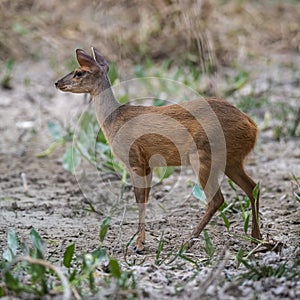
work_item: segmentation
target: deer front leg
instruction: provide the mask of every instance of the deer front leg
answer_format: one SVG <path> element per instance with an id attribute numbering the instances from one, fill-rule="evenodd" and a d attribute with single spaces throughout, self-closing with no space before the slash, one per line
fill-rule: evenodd
<path id="1" fill-rule="evenodd" d="M 139 218 L 137 235 L 136 244 L 134 248 L 135 252 L 140 254 L 143 251 L 145 242 L 145 224 L 146 208 L 148 201 L 151 187 L 152 173 L 150 168 L 133 168 L 131 174 L 132 181 L 133 183 L 136 202 L 138 206 Z"/>

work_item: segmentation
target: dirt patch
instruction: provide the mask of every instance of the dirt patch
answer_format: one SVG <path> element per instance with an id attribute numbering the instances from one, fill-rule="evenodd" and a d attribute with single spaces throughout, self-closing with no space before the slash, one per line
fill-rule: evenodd
<path id="1" fill-rule="evenodd" d="M 98 237 L 100 225 L 106 216 L 112 214 L 113 219 L 104 245 L 112 256 L 118 258 L 124 269 L 129 268 L 124 259 L 125 248 L 137 229 L 136 210 L 132 189 L 129 184 L 121 198 L 121 181 L 111 174 L 98 174 L 87 168 L 85 174 L 75 177 L 62 169 L 61 162 L 62 152 L 58 151 L 48 159 L 36 159 L 35 154 L 48 147 L 50 141 L 45 129 L 47 119 L 58 119 L 65 123 L 72 122 L 80 108 L 85 106 L 84 98 L 60 93 L 48 87 L 53 85 L 55 74 L 51 71 L 44 76 L 43 82 L 31 75 L 31 84 L 29 88 L 21 84 L 23 78 L 30 75 L 27 70 L 28 61 L 17 67 L 14 85 L 23 87 L 9 91 L 1 90 L 0 130 L 2 138 L 0 160 L 1 168 L 0 183 L 1 199 L 0 237 L 1 253 L 5 249 L 7 232 L 11 229 L 15 230 L 23 240 L 28 239 L 30 228 L 35 228 L 46 242 L 48 253 L 54 253 L 59 258 L 67 245 L 75 241 L 78 252 L 89 252 L 100 246 Z M 183 299 L 215 297 L 221 299 L 251 299 L 258 296 L 262 299 L 296 299 L 300 296 L 299 282 L 284 277 L 278 278 L 273 276 L 255 280 L 244 280 L 241 287 L 235 276 L 245 273 L 246 269 L 241 267 L 237 270 L 235 256 L 240 247 L 250 252 L 254 247 L 243 236 L 243 222 L 240 211 L 229 215 L 230 228 L 228 232 L 220 216 L 215 216 L 207 228 L 215 248 L 215 258 L 213 264 L 197 267 L 178 257 L 173 263 L 168 255 L 180 248 L 182 242 L 201 218 L 204 208 L 198 200 L 193 197 L 189 183 L 194 177 L 191 170 L 183 170 L 175 173 L 162 184 L 157 184 L 152 190 L 147 219 L 147 241 L 145 254 L 141 256 L 134 254 L 131 247 L 128 248 L 126 260 L 135 263 L 133 269 L 137 280 L 141 298 L 164 299 L 171 297 Z M 300 228 L 299 224 L 300 208 L 294 197 L 291 181 L 293 173 L 299 179 L 300 171 L 300 140 L 295 138 L 286 138 L 276 142 L 272 137 L 272 128 L 259 123 L 262 128 L 257 147 L 249 159 L 247 168 L 252 177 L 261 182 L 261 221 L 264 238 L 279 246 L 273 251 L 254 254 L 259 265 L 276 266 L 282 263 L 291 264 L 300 259 Z M 295 76 L 290 76 L 290 80 L 285 80 L 292 71 L 288 67 L 279 72 L 274 80 L 273 101 L 281 97 L 289 87 L 291 96 L 296 98 L 298 92 L 292 87 Z M 207 258 L 204 242 L 201 238 L 188 255 L 191 259 L 204 262 Z M 159 266 L 155 262 L 158 245 L 163 234 L 165 244 L 160 257 L 167 260 Z M 224 179 L 223 184 L 224 196 L 229 203 L 233 201 L 235 196 Z M 104 215 L 89 212 L 82 190 L 96 208 Z M 25 193 L 21 173 L 26 174 L 28 189 Z M 45 68 L 45 62 L 35 64 L 36 71 Z M 265 72 L 263 78 L 256 79 L 264 82 L 268 80 Z M 256 80 L 249 84 L 257 87 Z M 90 175 L 93 180 L 86 180 Z M 77 108 L 72 108 L 75 102 Z"/>
<path id="2" fill-rule="evenodd" d="M 12 90 L 0 89 L 0 256 L 7 247 L 7 232 L 14 229 L 22 240 L 27 241 L 31 228 L 35 228 L 44 239 L 46 251 L 59 265 L 66 246 L 75 241 L 77 253 L 91 252 L 99 246 L 99 226 L 108 215 L 112 216 L 112 221 L 103 245 L 112 257 L 117 258 L 123 270 L 131 270 L 136 278 L 139 299 L 160 299 L 300 299 L 299 275 L 293 277 L 289 271 L 280 276 L 275 271 L 283 268 L 300 273 L 300 206 L 294 195 L 295 187 L 292 183 L 293 176 L 300 178 L 300 153 L 299 126 L 296 122 L 300 96 L 299 87 L 300 77 L 298 9 L 292 0 L 286 4 L 251 4 L 246 1 L 230 1 L 215 7 L 216 1 L 202 1 L 202 6 L 196 10 L 194 6 L 182 9 L 180 2 L 168 6 L 164 1 L 143 2 L 141 10 L 132 5 L 112 8 L 109 3 L 88 7 L 81 1 L 66 3 L 73 8 L 66 11 L 54 1 L 49 2 L 29 1 L 17 5 L 11 1 L 2 1 L 0 15 L 3 28 L 0 34 L 1 80 L 7 70 L 4 58 L 25 59 L 15 62 L 10 83 Z M 75 177 L 62 168 L 62 147 L 48 158 L 38 159 L 35 154 L 46 149 L 51 142 L 45 126 L 48 120 L 57 120 L 66 127 L 75 127 L 79 113 L 87 108 L 87 100 L 79 95 L 61 93 L 55 90 L 54 82 L 75 64 L 70 55 L 79 44 L 87 48 L 91 45 L 104 49 L 110 60 L 119 62 L 122 78 L 133 77 L 132 62 L 144 63 L 147 56 L 155 60 L 172 57 L 172 63 L 183 65 L 186 60 L 204 70 L 212 62 L 219 66 L 218 73 L 200 76 L 199 85 L 208 80 L 218 94 L 223 94 L 236 76 L 235 83 L 239 81 L 238 75 L 247 76 L 247 83 L 237 87 L 228 100 L 246 110 L 250 107 L 249 113 L 257 122 L 261 130 L 256 148 L 249 158 L 246 168 L 253 178 L 261 183 L 261 225 L 264 239 L 277 246 L 272 250 L 258 249 L 245 238 L 242 214 L 236 203 L 236 194 L 229 186 L 225 178 L 221 184 L 227 202 L 236 209 L 228 215 L 230 226 L 228 231 L 220 215 L 216 215 L 207 227 L 215 252 L 209 261 L 203 235 L 185 258 L 175 256 L 182 243 L 202 217 L 205 207 L 192 194 L 191 181 L 196 180 L 190 169 L 178 170 L 161 184 L 157 183 L 153 188 L 147 214 L 147 243 L 144 255 L 136 255 L 127 244 L 135 234 L 137 226 L 137 211 L 130 182 L 121 194 L 121 180 L 112 173 L 100 173 L 86 165 L 84 171 Z M 240 249 L 252 254 L 251 258 L 261 276 L 242 265 L 237 267 L 237 254 Z M 161 238 L 165 241 L 160 257 L 156 256 Z M 93 205 L 100 214 L 90 212 L 86 197 Z M 199 42 L 204 41 L 207 48 L 199 52 Z M 187 19 L 183 13 L 192 17 L 183 27 L 180 22 Z M 95 20 L 104 26 L 105 30 L 95 28 Z M 125 19 L 116 17 L 126 8 Z M 204 22 L 196 23 L 200 11 Z M 170 34 L 177 29 L 173 39 L 167 39 L 174 34 Z M 173 16 L 172 23 L 165 21 Z"/>

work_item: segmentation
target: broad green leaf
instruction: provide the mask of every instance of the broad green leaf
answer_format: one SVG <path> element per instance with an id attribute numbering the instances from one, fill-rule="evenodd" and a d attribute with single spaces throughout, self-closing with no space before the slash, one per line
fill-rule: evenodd
<path id="1" fill-rule="evenodd" d="M 237 90 L 243 87 L 248 80 L 249 78 L 249 73 L 246 71 L 242 71 L 237 74 L 237 75 L 234 79 L 234 88 Z"/>
<path id="2" fill-rule="evenodd" d="M 250 215 L 251 214 L 247 214 L 247 215 L 244 221 L 244 232 L 247 233 L 249 225 Z"/>
<path id="3" fill-rule="evenodd" d="M 104 134 L 102 130 L 100 129 L 97 134 L 97 142 L 101 142 L 102 144 L 106 144 L 106 145 L 108 144 Z"/>
<path id="4" fill-rule="evenodd" d="M 91 253 L 95 260 L 96 261 L 101 262 L 107 260 L 108 258 L 107 252 L 105 248 L 99 248 L 95 250 Z"/>
<path id="5" fill-rule="evenodd" d="M 64 253 L 63 261 L 63 265 L 67 268 L 70 268 L 72 259 L 74 254 L 75 247 L 75 243 L 73 243 L 67 247 Z"/>
<path id="6" fill-rule="evenodd" d="M 63 156 L 63 167 L 67 170 L 72 173 L 75 173 L 76 168 L 77 168 L 80 163 L 81 159 L 79 151 L 72 147 L 71 147 L 67 149 Z"/>
<path id="7" fill-rule="evenodd" d="M 93 272 L 91 271 L 88 276 L 89 286 L 90 290 L 94 290 L 95 288 L 95 278 Z"/>
<path id="8" fill-rule="evenodd" d="M 43 242 L 41 237 L 37 231 L 36 231 L 33 227 L 30 232 L 30 239 L 32 243 L 34 248 L 32 253 L 31 251 L 31 253 L 34 257 L 43 259 Z"/>
<path id="9" fill-rule="evenodd" d="M 232 180 L 230 179 L 228 179 L 228 183 L 231 189 L 236 192 L 237 191 L 235 186 Z"/>
<path id="10" fill-rule="evenodd" d="M 96 146 L 96 149 L 98 153 L 102 153 L 106 155 L 110 154 L 110 147 L 108 145 L 101 142 L 97 142 L 95 146 Z"/>
<path id="11" fill-rule="evenodd" d="M 10 248 L 9 248 L 4 251 L 2 256 L 4 260 L 8 261 L 6 262 L 11 262 L 13 261 L 13 257 L 14 257 Z"/>
<path id="12" fill-rule="evenodd" d="M 0 298 L 5 296 L 6 295 L 5 292 L 4 288 L 0 286 Z"/>
<path id="13" fill-rule="evenodd" d="M 163 106 L 167 104 L 167 101 L 165 100 L 163 100 L 159 98 L 154 98 L 153 103 L 154 106 Z"/>
<path id="14" fill-rule="evenodd" d="M 79 122 L 81 132 L 82 131 L 88 132 L 87 131 L 87 127 L 88 129 L 89 124 L 93 122 L 92 119 L 93 121 L 93 116 L 92 114 L 88 112 L 84 112 L 81 116 Z"/>
<path id="15" fill-rule="evenodd" d="M 50 121 L 47 122 L 47 127 L 49 135 L 55 140 L 62 138 L 62 129 L 60 125 L 60 124 L 50 120 Z"/>
<path id="16" fill-rule="evenodd" d="M 121 276 L 121 271 L 118 261 L 115 259 L 111 258 L 109 262 L 110 269 L 110 273 L 112 277 L 116 278 L 120 278 Z"/>
<path id="17" fill-rule="evenodd" d="M 77 141 L 76 144 L 76 146 L 81 155 L 87 160 L 91 163 L 94 163 L 95 161 L 95 157 L 90 155 L 89 151 L 88 150 L 81 142 Z"/>
<path id="18" fill-rule="evenodd" d="M 237 268 L 239 267 L 243 260 L 244 252 L 245 251 L 241 248 L 240 248 L 236 256 L 237 262 Z"/>
<path id="19" fill-rule="evenodd" d="M 227 229 L 228 231 L 229 229 L 231 224 L 230 223 L 226 215 L 224 214 L 226 213 L 221 212 L 220 214 L 222 218 Z"/>
<path id="20" fill-rule="evenodd" d="M 196 184 L 193 189 L 193 195 L 205 205 L 207 204 L 206 199 L 205 193 L 204 192 L 202 188 L 201 188 L 199 184 Z"/>
<path id="21" fill-rule="evenodd" d="M 108 231 L 111 220 L 111 217 L 107 217 L 102 223 L 101 225 L 99 237 L 100 237 L 100 241 L 103 242 L 105 238 L 107 231 Z"/>
<path id="22" fill-rule="evenodd" d="M 8 247 L 9 247 L 11 251 L 14 256 L 17 254 L 17 251 L 19 247 L 19 241 L 15 231 L 9 231 L 8 234 Z"/>
<path id="23" fill-rule="evenodd" d="M 257 183 L 252 192 L 253 198 L 254 196 L 255 201 L 257 201 L 259 194 L 260 189 L 260 185 L 261 184 Z"/>
<path id="24" fill-rule="evenodd" d="M 210 238 L 208 233 L 207 230 L 204 230 L 204 235 L 205 247 L 204 249 L 206 253 L 209 257 L 210 258 L 212 258 L 214 254 L 215 250 L 215 249 Z"/>
<path id="25" fill-rule="evenodd" d="M 166 166 L 168 167 L 158 167 L 154 169 L 154 173 L 161 183 L 164 179 L 165 179 L 170 177 L 174 172 L 175 168 L 171 166 Z"/>
<path id="26" fill-rule="evenodd" d="M 20 287 L 20 284 L 18 280 L 8 271 L 5 273 L 4 280 L 6 285 L 9 289 L 14 291 L 18 291 Z"/>
<path id="27" fill-rule="evenodd" d="M 80 130 L 79 135 L 77 142 L 77 143 L 79 142 L 83 144 L 86 148 L 89 148 L 90 139 L 89 138 L 86 131 L 84 130 Z"/>
<path id="28" fill-rule="evenodd" d="M 117 68 L 115 63 L 111 63 L 109 67 L 108 77 L 109 77 L 111 84 L 112 86 L 118 78 L 118 73 Z"/>
<path id="29" fill-rule="evenodd" d="M 75 268 L 71 274 L 70 274 L 69 278 L 69 282 L 71 282 L 76 279 L 78 273 L 78 269 Z"/>
<path id="30" fill-rule="evenodd" d="M 45 275 L 46 270 L 45 266 L 37 264 L 30 264 L 29 266 L 30 272 L 28 269 L 28 272 L 31 276 L 31 280 L 34 282 L 41 282 Z"/>

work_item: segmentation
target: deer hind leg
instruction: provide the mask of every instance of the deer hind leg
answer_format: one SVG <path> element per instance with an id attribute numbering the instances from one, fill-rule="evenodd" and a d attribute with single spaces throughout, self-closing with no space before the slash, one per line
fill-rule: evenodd
<path id="1" fill-rule="evenodd" d="M 146 207 L 148 202 L 150 190 L 151 189 L 152 173 L 151 169 L 148 167 L 146 168 L 136 167 L 132 168 L 130 173 L 134 188 L 134 192 L 138 208 L 139 216 L 138 228 L 137 235 L 136 244 L 133 250 L 137 253 L 141 253 L 144 248 L 145 238 L 145 225 Z"/>
<path id="2" fill-rule="evenodd" d="M 239 165 L 231 168 L 232 167 L 227 167 L 225 174 L 244 191 L 249 198 L 250 199 L 252 214 L 252 232 L 251 234 L 253 238 L 260 240 L 262 239 L 262 236 L 260 232 L 259 223 L 259 195 L 257 195 L 257 199 L 254 199 L 253 195 L 253 191 L 256 185 L 256 184 L 245 172 L 242 164 Z"/>
<path id="3" fill-rule="evenodd" d="M 206 155 L 200 156 L 197 155 L 190 158 L 194 170 L 198 175 L 200 183 L 204 191 L 206 197 L 207 205 L 205 213 L 202 219 L 192 233 L 189 239 L 185 244 L 185 248 L 190 248 L 194 243 L 196 238 L 198 238 L 205 227 L 209 222 L 213 216 L 220 207 L 224 201 L 223 196 L 219 187 L 218 179 L 219 171 L 217 170 L 211 169 L 211 163 L 210 158 Z M 199 168 L 194 169 L 198 164 Z M 199 157 L 201 162 L 199 167 Z M 197 163 L 196 158 L 198 161 Z"/>

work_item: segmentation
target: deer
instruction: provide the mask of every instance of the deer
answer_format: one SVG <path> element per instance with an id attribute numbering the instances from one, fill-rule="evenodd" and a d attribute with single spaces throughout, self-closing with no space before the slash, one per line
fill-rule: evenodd
<path id="1" fill-rule="evenodd" d="M 140 255 L 145 249 L 146 233 L 145 222 L 147 205 L 151 188 L 153 168 L 163 166 L 191 166 L 205 195 L 207 203 L 204 215 L 184 244 L 185 249 L 190 249 L 199 238 L 200 234 L 223 203 L 224 199 L 219 182 L 220 176 L 225 175 L 241 188 L 249 198 L 251 203 L 252 223 L 251 240 L 256 242 L 262 239 L 259 224 L 259 190 L 255 198 L 253 191 L 257 185 L 244 169 L 245 159 L 255 146 L 258 133 L 257 125 L 251 118 L 224 99 L 215 97 L 203 98 L 162 106 L 155 106 L 120 104 L 114 94 L 108 77 L 109 65 L 105 58 L 93 47 L 91 56 L 81 49 L 76 49 L 76 58 L 80 66 L 54 83 L 56 88 L 64 92 L 79 93 L 89 93 L 94 104 L 98 122 L 115 157 L 121 161 L 127 169 L 132 182 L 136 203 L 138 207 L 138 225 L 134 251 Z"/>

